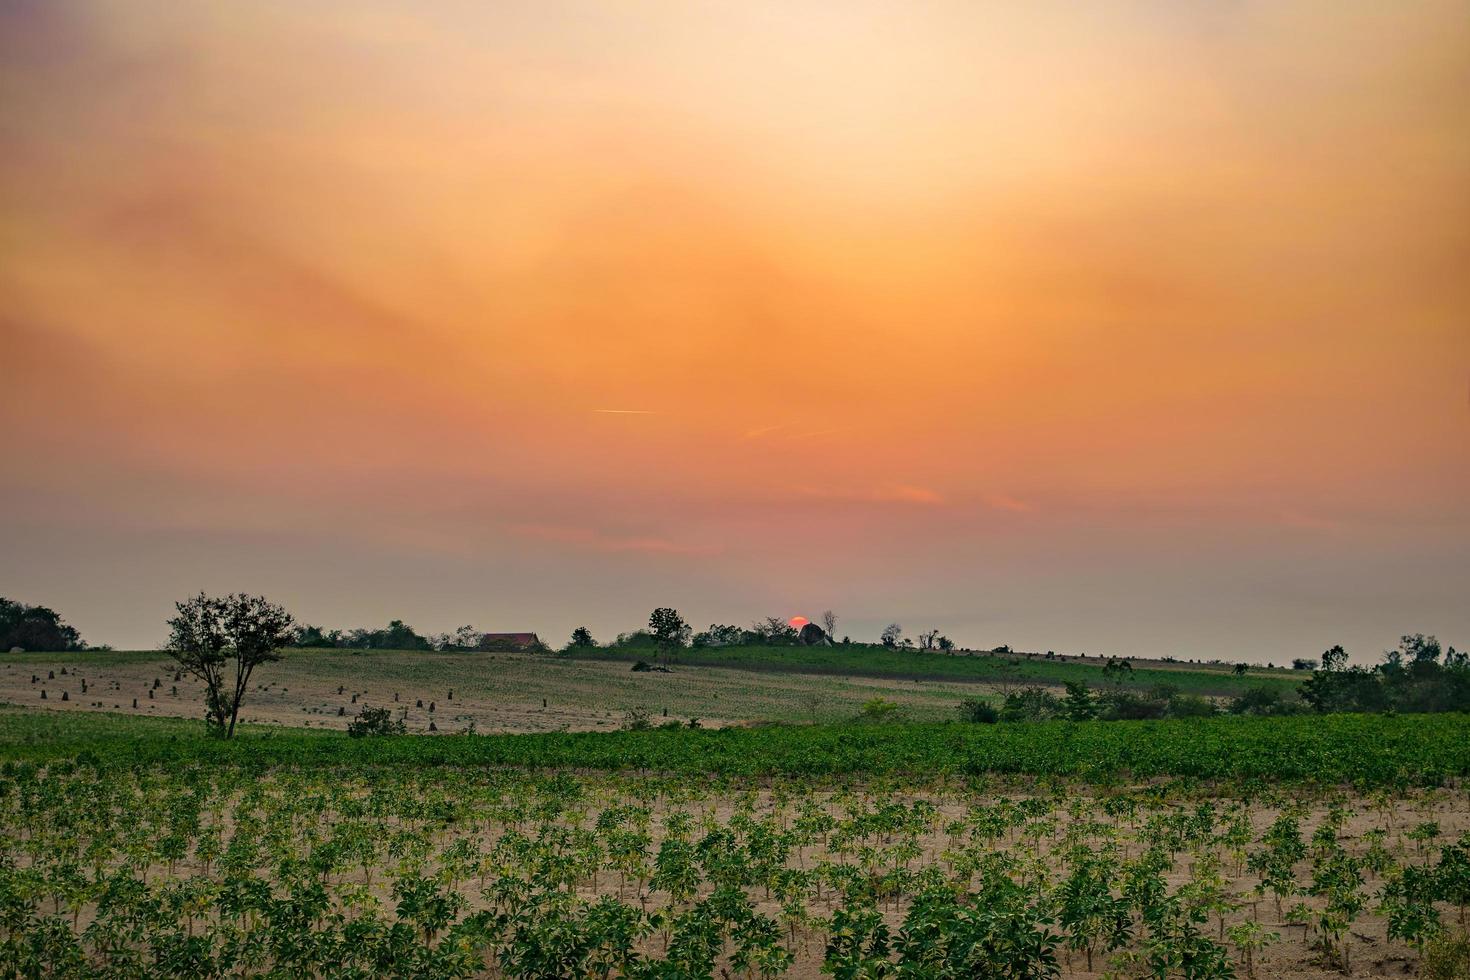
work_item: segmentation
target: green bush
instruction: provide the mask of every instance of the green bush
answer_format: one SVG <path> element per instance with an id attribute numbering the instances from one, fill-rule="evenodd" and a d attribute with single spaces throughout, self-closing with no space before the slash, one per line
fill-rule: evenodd
<path id="1" fill-rule="evenodd" d="M 996 708 L 987 702 L 979 699 L 971 699 L 963 700 L 958 707 L 958 713 L 961 720 L 968 723 L 989 724 L 996 724 L 1000 719 L 1000 715 Z"/>
<path id="2" fill-rule="evenodd" d="M 1463 980 L 1470 977 L 1470 936 L 1463 932 L 1458 934 L 1445 934 L 1428 941 L 1425 946 L 1422 960 L 1421 975 L 1426 980 Z"/>
<path id="3" fill-rule="evenodd" d="M 348 726 L 347 732 L 350 737 L 357 738 L 376 736 L 401 735 L 405 733 L 406 729 L 403 721 L 393 721 L 391 709 L 386 708 L 364 707 Z"/>
<path id="4" fill-rule="evenodd" d="M 1028 687 L 1020 691 L 1007 695 L 999 715 L 1001 721 L 1010 722 L 1038 722 L 1056 718 L 1062 715 L 1062 701 L 1042 687 Z"/>
<path id="5" fill-rule="evenodd" d="M 862 722 L 877 723 L 901 720 L 901 706 L 894 702 L 878 697 L 866 702 L 862 710 L 857 717 L 857 720 Z"/>

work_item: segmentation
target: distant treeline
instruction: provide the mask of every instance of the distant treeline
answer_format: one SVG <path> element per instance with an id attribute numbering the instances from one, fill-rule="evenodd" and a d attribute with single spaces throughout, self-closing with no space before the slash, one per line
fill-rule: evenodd
<path id="1" fill-rule="evenodd" d="M 1402 636 L 1399 648 L 1386 652 L 1381 663 L 1372 667 L 1347 667 L 1347 653 L 1338 645 L 1325 652 L 1310 678 L 1297 687 L 1297 697 L 1284 696 L 1278 688 L 1256 686 L 1224 704 L 1162 684 L 1143 692 L 1115 687 L 1095 690 L 1080 682 L 1068 682 L 1063 697 L 1036 685 L 1008 694 L 999 708 L 977 698 L 963 702 L 959 709 L 962 720 L 981 723 L 1062 720 L 1135 720 L 1198 717 L 1226 714 L 1266 716 L 1341 713 L 1421 713 L 1470 712 L 1470 653 L 1442 648 L 1436 637 L 1414 634 Z"/>
<path id="2" fill-rule="evenodd" d="M 481 651 L 500 648 L 522 650 L 542 648 L 521 643 L 508 645 L 487 638 L 497 634 L 488 634 L 470 625 L 463 626 L 451 633 L 422 635 L 401 620 L 393 620 L 385 627 L 377 629 L 357 628 L 348 630 L 324 629 L 318 626 L 304 624 L 296 627 L 290 648 L 428 651 Z"/>
<path id="3" fill-rule="evenodd" d="M 71 651 L 87 649 L 77 629 L 65 623 L 55 611 L 45 606 L 33 606 L 0 597 L 0 653 L 16 649 L 24 650 Z"/>

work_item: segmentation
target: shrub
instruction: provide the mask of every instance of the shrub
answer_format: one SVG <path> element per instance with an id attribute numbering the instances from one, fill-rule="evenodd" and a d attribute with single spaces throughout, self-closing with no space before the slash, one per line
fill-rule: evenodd
<path id="1" fill-rule="evenodd" d="M 1142 720 L 1164 718 L 1168 711 L 1168 702 L 1143 696 L 1132 692 L 1115 691 L 1103 693 L 1100 698 L 1101 705 L 1100 716 L 1106 720 Z"/>
<path id="2" fill-rule="evenodd" d="M 958 713 L 961 721 L 970 723 L 987 724 L 994 724 L 999 721 L 1000 715 L 996 708 L 987 702 L 979 699 L 972 698 L 962 701 L 958 706 Z"/>
<path id="3" fill-rule="evenodd" d="M 393 721 L 391 709 L 385 708 L 364 707 L 353 721 L 349 722 L 347 731 L 349 736 L 355 738 L 378 736 L 400 735 L 405 733 L 406 729 L 403 721 Z"/>
<path id="4" fill-rule="evenodd" d="M 1247 714 L 1266 715 L 1274 713 L 1280 705 L 1281 697 L 1279 692 L 1270 688 L 1258 686 L 1249 689 L 1231 701 L 1226 709 L 1232 714 Z"/>
<path id="5" fill-rule="evenodd" d="M 1442 935 L 1427 942 L 1424 949 L 1420 975 L 1427 980 L 1462 980 L 1470 975 L 1470 935 L 1460 933 L 1456 935 Z"/>
<path id="6" fill-rule="evenodd" d="M 1177 694 L 1168 700 L 1168 712 L 1169 717 L 1186 718 L 1209 717 L 1219 712 L 1213 701 L 1198 695 L 1182 694 Z"/>
<path id="7" fill-rule="evenodd" d="M 651 649 L 657 647 L 657 638 L 649 631 L 645 629 L 640 629 L 629 632 L 619 633 L 611 645 L 616 649 Z"/>
<path id="8" fill-rule="evenodd" d="M 642 707 L 634 707 L 626 711 L 622 728 L 626 730 L 635 731 L 643 731 L 648 730 L 652 727 L 649 718 L 649 713 L 647 709 Z"/>
<path id="9" fill-rule="evenodd" d="M 631 671 L 636 672 L 656 672 L 671 673 L 672 669 L 664 665 L 652 664 L 643 660 L 639 660 L 631 667 Z"/>
<path id="10" fill-rule="evenodd" d="M 1020 691 L 1007 695 L 999 714 L 1001 721 L 1012 722 L 1041 721 L 1059 717 L 1062 710 L 1062 702 L 1042 687 L 1029 687 Z"/>
<path id="11" fill-rule="evenodd" d="M 879 697 L 867 701 L 856 719 L 863 722 L 876 722 L 895 721 L 900 720 L 900 705 Z"/>

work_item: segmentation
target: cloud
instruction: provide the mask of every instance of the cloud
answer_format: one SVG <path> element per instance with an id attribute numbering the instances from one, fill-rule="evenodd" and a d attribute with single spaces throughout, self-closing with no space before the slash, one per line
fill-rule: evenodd
<path id="1" fill-rule="evenodd" d="M 594 528 L 573 526 L 538 524 L 514 524 L 509 529 L 519 536 L 568 545 L 594 551 L 615 553 L 624 552 L 681 555 L 709 555 L 718 553 L 719 549 L 711 546 L 691 545 L 656 536 L 635 536 L 613 535 Z"/>

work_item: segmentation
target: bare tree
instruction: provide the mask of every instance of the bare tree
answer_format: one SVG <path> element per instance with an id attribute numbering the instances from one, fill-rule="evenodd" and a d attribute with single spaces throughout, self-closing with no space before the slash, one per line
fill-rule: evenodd
<path id="1" fill-rule="evenodd" d="M 903 628 L 897 623 L 891 623 L 884 628 L 880 636 L 882 644 L 887 647 L 897 647 L 903 635 Z"/>
<path id="2" fill-rule="evenodd" d="M 928 651 L 934 649 L 940 633 L 939 629 L 935 628 L 920 634 L 920 643 L 921 649 Z"/>
<path id="3" fill-rule="evenodd" d="M 836 636 L 835 632 L 838 619 L 835 613 L 830 609 L 823 612 L 821 616 L 822 625 L 829 639 L 836 643 Z"/>
<path id="4" fill-rule="evenodd" d="M 233 737 L 239 709 L 254 669 L 261 664 L 282 659 L 277 651 L 292 640 L 294 620 L 284 608 L 261 597 L 238 594 L 216 598 L 202 594 L 175 605 L 179 614 L 167 622 L 171 631 L 167 651 L 181 666 L 206 684 L 206 723 L 211 734 L 224 738 Z"/>

